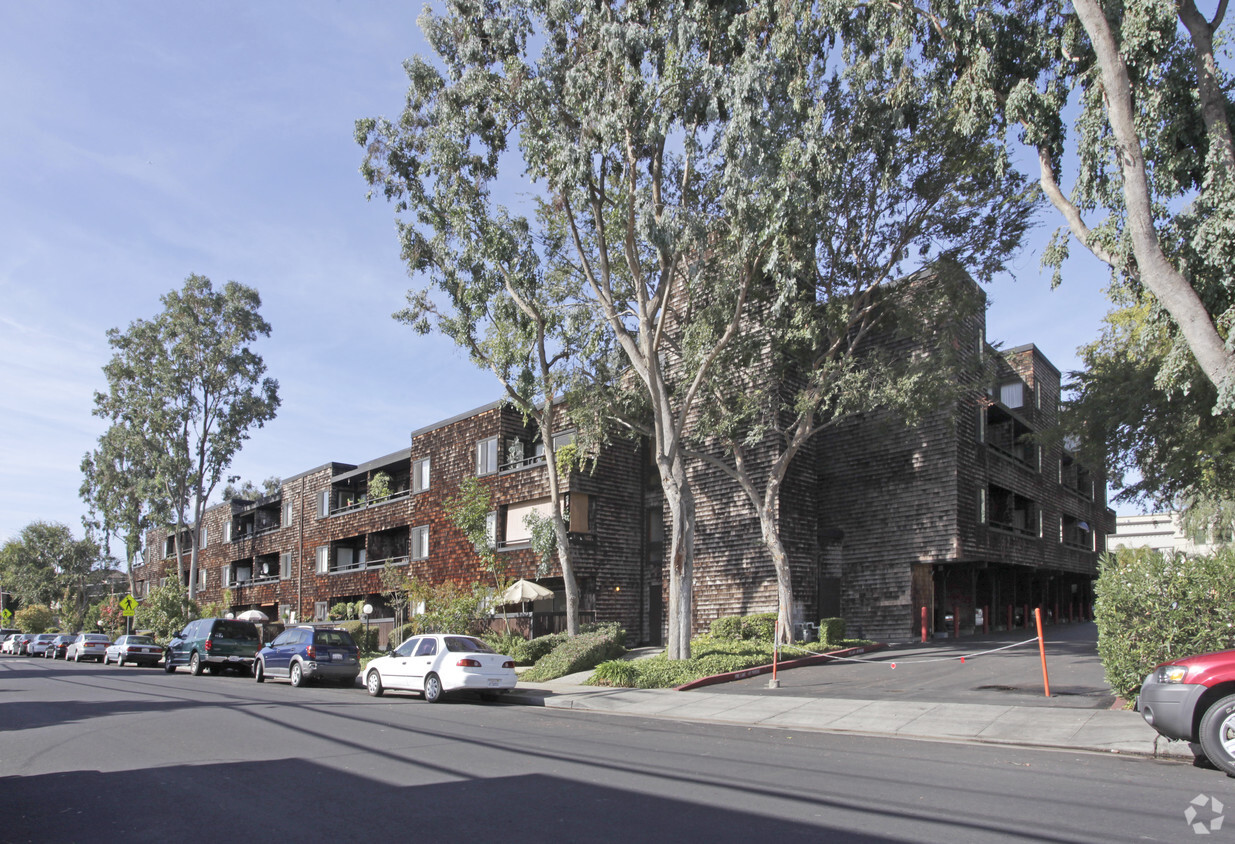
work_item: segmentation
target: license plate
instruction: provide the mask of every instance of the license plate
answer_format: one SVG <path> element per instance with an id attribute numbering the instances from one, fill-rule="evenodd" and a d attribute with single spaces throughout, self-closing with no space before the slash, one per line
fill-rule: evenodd
<path id="1" fill-rule="evenodd" d="M 344 659 L 344 655 L 340 653 L 334 653 L 330 656 L 332 661 L 341 661 Z"/>
<path id="2" fill-rule="evenodd" d="M 501 682 L 497 679 L 489 679 L 487 684 L 491 687 L 497 687 Z"/>
<path id="3" fill-rule="evenodd" d="M 240 662 L 241 658 L 238 656 L 233 655 L 228 657 L 229 662 Z"/>

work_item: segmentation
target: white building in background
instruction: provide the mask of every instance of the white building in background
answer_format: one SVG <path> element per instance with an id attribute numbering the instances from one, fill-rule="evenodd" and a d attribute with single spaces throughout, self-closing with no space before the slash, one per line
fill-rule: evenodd
<path id="1" fill-rule="evenodd" d="M 1196 544 L 1181 530 L 1178 513 L 1158 513 L 1142 515 L 1118 516 L 1116 520 L 1116 532 L 1106 538 L 1109 549 L 1146 547 L 1163 551 L 1179 551 L 1190 554 L 1208 553 L 1215 548 L 1210 543 Z"/>

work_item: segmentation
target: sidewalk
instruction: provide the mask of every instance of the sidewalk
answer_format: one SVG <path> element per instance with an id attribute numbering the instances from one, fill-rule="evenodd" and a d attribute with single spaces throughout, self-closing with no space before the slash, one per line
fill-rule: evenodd
<path id="1" fill-rule="evenodd" d="M 503 703 L 688 721 L 916 739 L 1129 754 L 1191 761 L 1193 755 L 1185 742 L 1166 742 L 1135 711 L 900 700 L 873 700 L 795 695 L 792 689 L 764 689 L 760 694 L 729 694 L 710 691 L 678 691 L 671 689 L 618 689 L 580 685 L 591 673 L 585 672 L 547 683 L 520 683 L 514 691 L 503 694 Z"/>

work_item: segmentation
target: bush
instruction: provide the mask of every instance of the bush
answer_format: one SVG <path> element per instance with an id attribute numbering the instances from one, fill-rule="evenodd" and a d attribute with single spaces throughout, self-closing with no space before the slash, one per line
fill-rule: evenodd
<path id="1" fill-rule="evenodd" d="M 519 659 L 515 657 L 515 652 L 523 647 L 527 641 L 522 635 L 512 632 L 506 632 L 488 631 L 480 637 L 497 653 L 511 656 L 517 663 Z"/>
<path id="2" fill-rule="evenodd" d="M 531 682 L 542 682 L 593 668 L 602 662 L 618 657 L 625 652 L 625 631 L 616 625 L 602 625 L 600 629 L 567 638 L 549 653 L 537 660 L 534 666 L 519 678 Z"/>
<path id="3" fill-rule="evenodd" d="M 838 644 L 845 639 L 846 625 L 844 618 L 825 618 L 820 620 L 819 629 L 820 644 L 830 645 Z"/>
<path id="4" fill-rule="evenodd" d="M 1164 553 L 1143 548 L 1121 550 L 1101 556 L 1096 591 L 1095 617 L 1099 635 L 1098 649 L 1108 684 L 1117 695 L 1129 699 L 1136 693 L 1145 675 L 1158 664 L 1197 653 L 1230 648 L 1235 631 L 1235 602 L 1230 601 L 1230 585 L 1235 579 L 1235 550 L 1227 548 L 1209 555 L 1188 556 L 1180 553 Z"/>
<path id="5" fill-rule="evenodd" d="M 762 613 L 744 616 L 728 616 L 718 618 L 712 623 L 709 634 L 713 639 L 741 641 L 754 640 L 771 642 L 774 636 L 777 618 L 777 613 Z"/>
<path id="6" fill-rule="evenodd" d="M 339 628 L 348 631 L 362 652 L 377 652 L 378 628 L 370 625 L 366 635 L 366 622 L 357 620 L 344 622 L 338 625 Z"/>

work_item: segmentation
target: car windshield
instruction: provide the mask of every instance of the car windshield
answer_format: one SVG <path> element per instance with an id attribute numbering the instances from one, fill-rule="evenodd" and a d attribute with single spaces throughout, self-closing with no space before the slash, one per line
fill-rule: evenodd
<path id="1" fill-rule="evenodd" d="M 111 641 L 107 636 L 99 634 L 87 634 L 85 637 L 85 641 L 90 642 L 101 642 L 108 643 Z"/>
<path id="2" fill-rule="evenodd" d="M 126 644 L 134 645 L 155 645 L 156 643 L 150 636 L 128 636 L 125 641 Z"/>
<path id="3" fill-rule="evenodd" d="M 477 639 L 471 637 L 455 636 L 446 636 L 445 641 L 446 649 L 451 652 L 478 653 L 496 653 L 483 642 Z"/>

